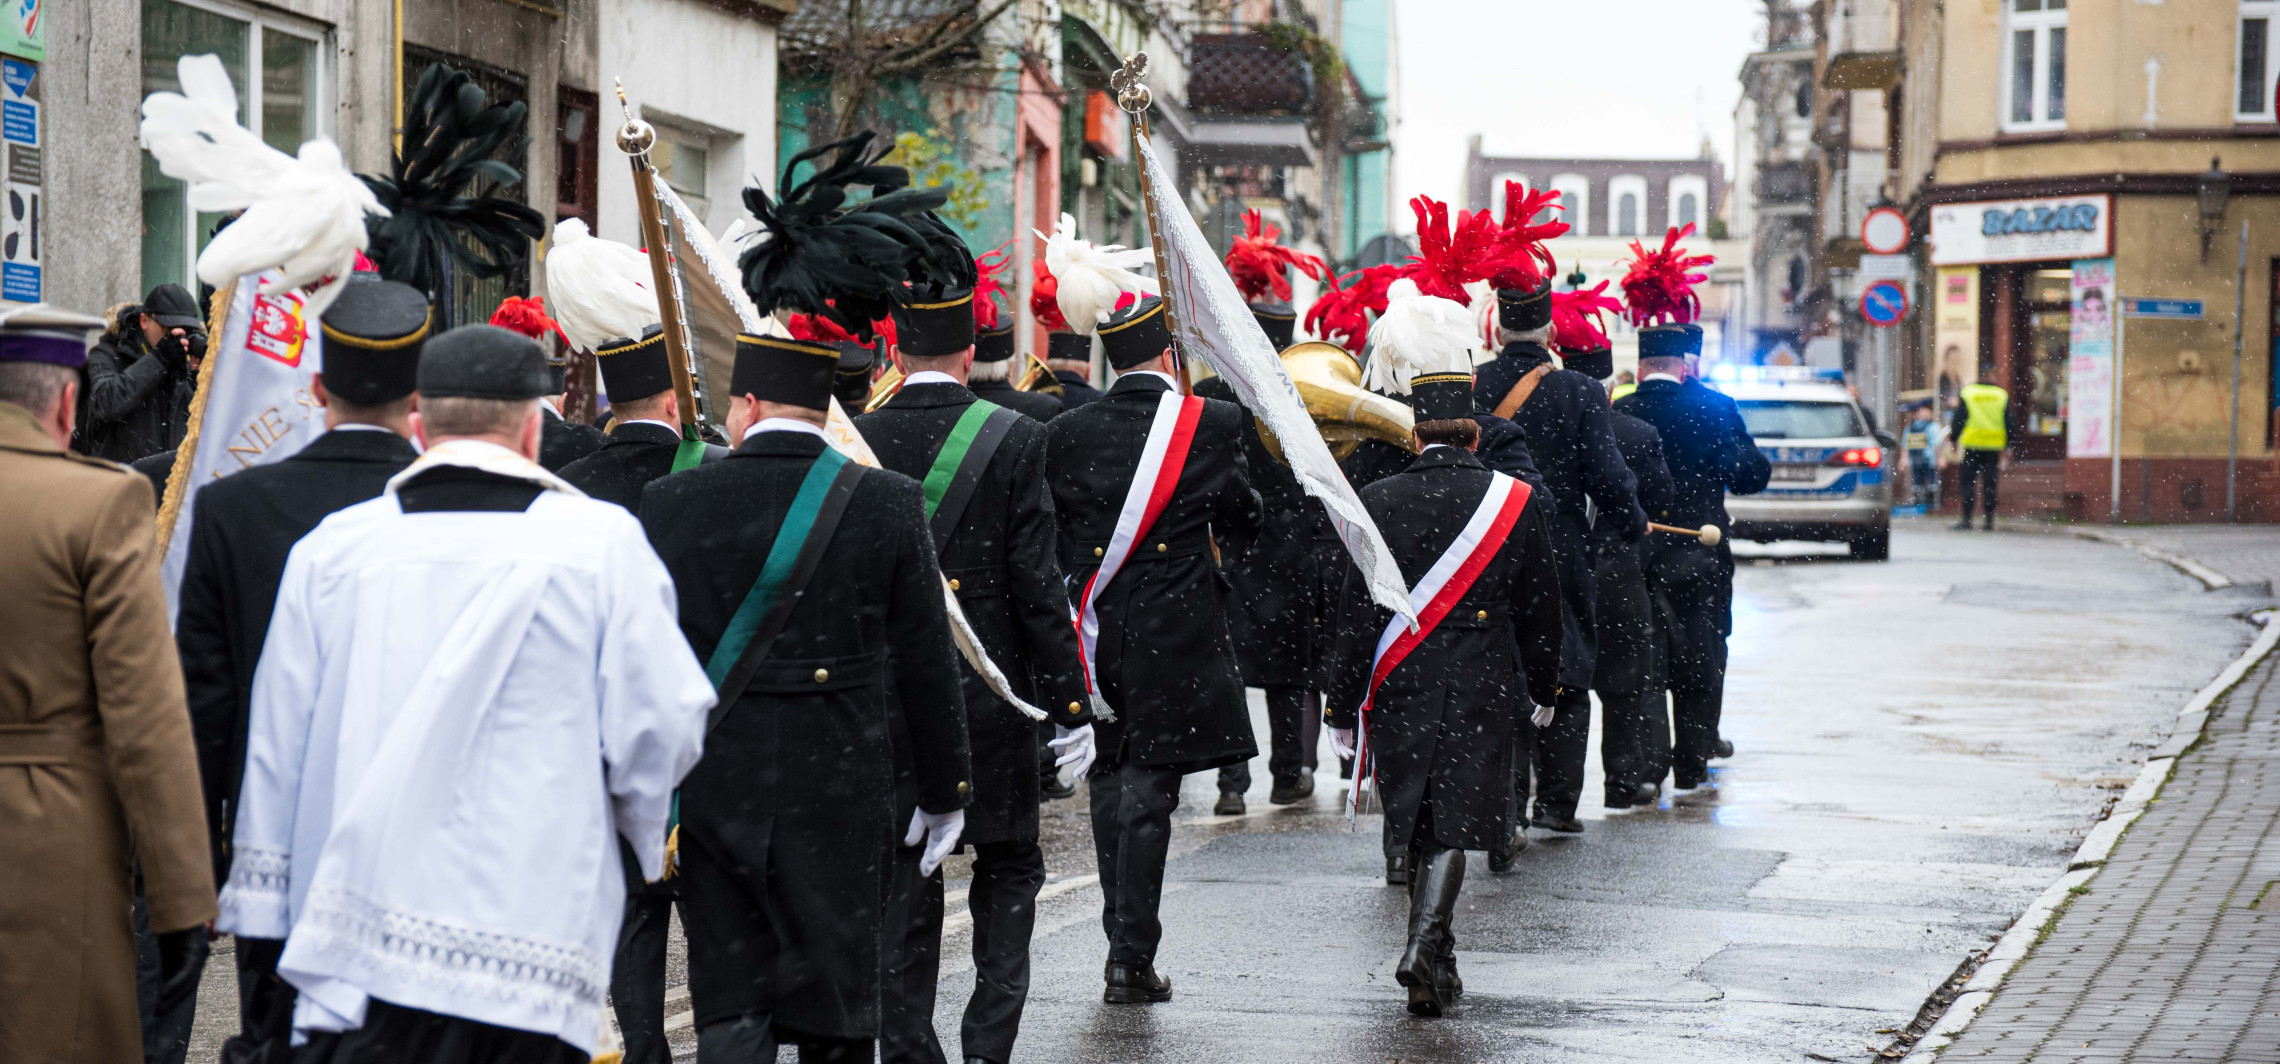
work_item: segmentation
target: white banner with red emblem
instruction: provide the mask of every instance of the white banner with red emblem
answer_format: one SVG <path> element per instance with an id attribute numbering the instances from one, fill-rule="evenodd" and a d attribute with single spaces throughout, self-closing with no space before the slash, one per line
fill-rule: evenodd
<path id="1" fill-rule="evenodd" d="M 1393 670 L 1430 635 L 1467 592 L 1507 540 L 1532 492 L 1526 483 L 1496 472 L 1481 502 L 1457 537 L 1409 592 L 1409 602 L 1418 617 L 1415 629 L 1398 615 L 1389 620 L 1377 642 L 1362 703 L 1359 708 L 1356 747 L 1356 786 L 1351 790 L 1349 815 L 1358 812 L 1363 785 L 1373 780 L 1375 768 L 1370 733 L 1370 715 L 1377 691 Z"/>
<path id="2" fill-rule="evenodd" d="M 1203 398 L 1163 392 L 1132 482 L 1127 491 L 1109 544 L 1103 550 L 1099 565 L 1084 587 L 1075 624 L 1087 692 L 1098 697 L 1096 647 L 1100 625 L 1095 603 L 1128 560 L 1136 544 L 1146 536 L 1174 492 L 1185 463 L 1204 404 Z"/>
<path id="3" fill-rule="evenodd" d="M 223 476 L 292 455 L 325 431 L 325 416 L 311 389 L 310 380 L 321 367 L 320 332 L 297 291 L 265 296 L 260 283 L 277 275 L 273 272 L 247 276 L 232 285 L 227 317 L 208 347 L 191 408 L 189 428 L 176 454 L 160 510 L 158 533 L 167 544 L 162 571 L 171 619 L 178 604 L 198 489 Z"/>

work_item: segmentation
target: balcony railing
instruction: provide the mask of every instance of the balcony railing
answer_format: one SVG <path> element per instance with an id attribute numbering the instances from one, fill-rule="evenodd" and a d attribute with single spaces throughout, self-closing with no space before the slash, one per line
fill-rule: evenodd
<path id="1" fill-rule="evenodd" d="M 1897 0 L 1833 0 L 1833 8 L 1827 17 L 1828 61 L 1823 77 L 1823 86 L 1835 90 L 1870 90 L 1891 88 L 1898 83 L 1901 73 L 1900 31 L 1900 5 Z"/>
<path id="2" fill-rule="evenodd" d="M 1788 205 L 1808 203 L 1812 199 L 1811 178 L 1804 164 L 1795 161 L 1761 166 L 1758 179 L 1758 199 L 1761 205 Z"/>
<path id="3" fill-rule="evenodd" d="M 1187 105 L 1200 112 L 1261 115 L 1303 113 L 1312 105 L 1315 87 L 1313 71 L 1303 56 L 1277 48 L 1263 33 L 1197 35 L 1191 44 Z"/>

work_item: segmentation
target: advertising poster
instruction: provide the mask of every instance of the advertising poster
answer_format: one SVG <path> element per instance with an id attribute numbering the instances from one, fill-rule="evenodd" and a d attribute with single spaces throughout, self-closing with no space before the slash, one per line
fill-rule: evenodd
<path id="1" fill-rule="evenodd" d="M 1935 384 L 1941 397 L 1956 395 L 1962 387 L 1975 381 L 1980 358 L 1979 299 L 1979 270 L 1975 267 L 1938 269 L 1929 312 L 1933 325 Z"/>
<path id="2" fill-rule="evenodd" d="M 44 239 L 41 116 L 35 90 L 37 65 L 8 57 L 0 60 L 0 167 L 0 250 L 0 299 L 16 302 L 39 302 L 43 297 L 42 260 Z"/>
<path id="3" fill-rule="evenodd" d="M 2085 458 L 2111 455 L 2112 407 L 2116 305 L 2113 258 L 2074 260 L 2071 293 L 2072 314 L 2070 331 L 2066 421 L 2068 457 Z"/>

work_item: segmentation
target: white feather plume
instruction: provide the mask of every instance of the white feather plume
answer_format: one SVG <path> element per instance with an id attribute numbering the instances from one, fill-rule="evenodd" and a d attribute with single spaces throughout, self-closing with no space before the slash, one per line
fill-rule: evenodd
<path id="1" fill-rule="evenodd" d="M 1476 334 L 1473 314 L 1462 304 L 1443 298 L 1423 295 L 1411 279 L 1396 280 L 1388 289 L 1388 306 L 1370 328 L 1371 355 L 1364 385 L 1383 394 L 1406 395 L 1411 393 L 1410 379 L 1421 374 L 1448 372 L 1471 373 Z"/>
<path id="2" fill-rule="evenodd" d="M 188 207 L 198 212 L 244 212 L 211 240 L 198 259 L 198 278 L 217 288 L 245 275 L 276 269 L 281 273 L 261 287 L 267 295 L 309 286 L 304 313 L 320 315 L 352 271 L 355 255 L 368 246 L 365 216 L 388 214 L 362 180 L 349 170 L 336 144 L 322 137 L 302 144 L 297 155 L 286 155 L 237 123 L 237 94 L 219 57 L 208 55 L 181 56 L 176 69 L 182 93 L 155 92 L 143 101 L 140 139 L 166 175 L 186 182 Z"/>
<path id="3" fill-rule="evenodd" d="M 1131 271 L 1133 267 L 1152 265 L 1154 257 L 1149 249 L 1127 249 L 1119 245 L 1100 246 L 1077 238 L 1073 216 L 1062 213 L 1053 235 L 1035 234 L 1046 242 L 1046 265 L 1055 277 L 1057 303 L 1072 329 L 1089 336 L 1101 325 L 1109 322 L 1120 296 L 1129 291 L 1145 296 L 1159 294 L 1158 282 Z"/>
<path id="4" fill-rule="evenodd" d="M 621 243 L 594 237 L 582 219 L 566 218 L 557 223 L 544 259 L 549 309 L 572 345 L 590 351 L 613 339 L 639 337 L 645 328 L 660 321 L 659 302 L 650 287 L 652 278 L 646 254 Z"/>

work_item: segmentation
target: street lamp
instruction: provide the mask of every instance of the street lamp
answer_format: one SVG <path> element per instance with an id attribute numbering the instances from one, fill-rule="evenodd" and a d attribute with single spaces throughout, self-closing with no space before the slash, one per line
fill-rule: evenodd
<path id="1" fill-rule="evenodd" d="M 2196 189 L 2201 245 L 2201 262 L 2206 262 L 2212 240 L 2224 218 L 2232 187 L 2232 178 L 2220 168 L 2221 159 L 2213 158 L 2210 170 L 2199 176 L 2196 183 Z"/>

